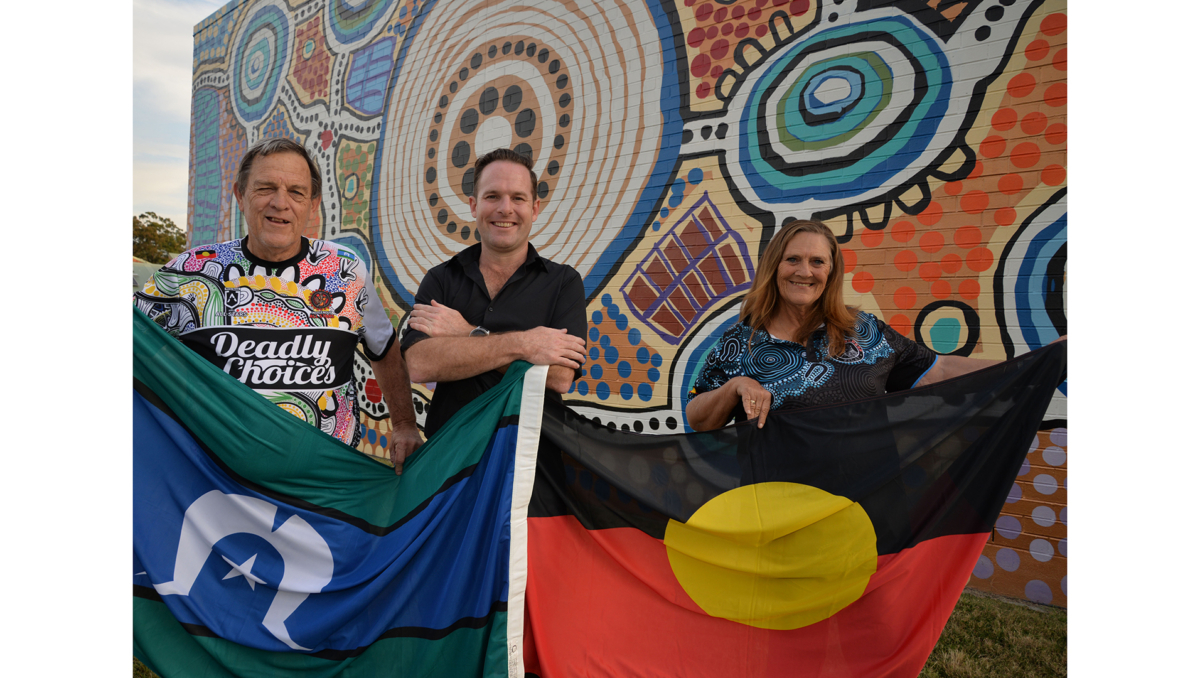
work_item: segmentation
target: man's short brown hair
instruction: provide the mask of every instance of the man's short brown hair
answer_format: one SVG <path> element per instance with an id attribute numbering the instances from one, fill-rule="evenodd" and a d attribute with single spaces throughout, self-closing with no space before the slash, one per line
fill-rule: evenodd
<path id="1" fill-rule="evenodd" d="M 474 165 L 473 175 L 474 179 L 471 196 L 477 197 L 477 188 L 484 168 L 493 162 L 500 161 L 512 162 L 524 166 L 529 172 L 531 183 L 531 196 L 537 199 L 537 187 L 538 181 L 537 176 L 534 172 L 532 160 L 525 155 L 513 150 L 505 148 L 498 148 L 478 158 Z"/>

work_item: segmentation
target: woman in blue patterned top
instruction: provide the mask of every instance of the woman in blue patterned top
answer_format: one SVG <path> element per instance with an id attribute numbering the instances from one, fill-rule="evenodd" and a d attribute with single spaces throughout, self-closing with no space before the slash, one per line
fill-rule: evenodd
<path id="1" fill-rule="evenodd" d="M 757 419 L 761 429 L 768 412 L 786 403 L 810 406 L 849 401 L 936 382 L 989 366 L 999 361 L 939 355 L 896 332 L 875 316 L 846 306 L 842 295 L 844 262 L 832 231 L 820 221 L 796 221 L 786 224 L 767 246 L 751 288 L 742 304 L 739 322 L 725 333 L 710 353 L 690 395 L 685 412 L 690 426 L 699 432 L 724 426 L 732 416 L 736 420 Z"/>

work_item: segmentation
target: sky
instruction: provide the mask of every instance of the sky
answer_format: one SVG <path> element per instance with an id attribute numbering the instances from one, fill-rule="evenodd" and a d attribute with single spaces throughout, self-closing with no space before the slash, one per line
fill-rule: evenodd
<path id="1" fill-rule="evenodd" d="M 186 228 L 190 103 L 191 99 L 193 32 L 196 25 L 226 4 L 226 0 L 133 0 L 133 216 L 150 211 L 169 218 L 182 228 Z"/>

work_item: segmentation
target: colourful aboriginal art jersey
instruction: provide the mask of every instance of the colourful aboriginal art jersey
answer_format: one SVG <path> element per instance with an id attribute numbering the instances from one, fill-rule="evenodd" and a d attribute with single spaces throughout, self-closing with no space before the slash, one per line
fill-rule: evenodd
<path id="1" fill-rule="evenodd" d="M 256 258 L 245 246 L 245 238 L 190 249 L 158 270 L 134 296 L 137 308 L 199 354 L 285 410 L 351 446 L 357 445 L 360 431 L 353 370 L 355 345 L 363 341 L 365 354 L 373 361 L 381 360 L 394 342 L 395 332 L 372 285 L 367 267 L 356 252 L 330 242 L 303 238 L 299 255 L 283 262 L 269 262 Z"/>
<path id="2" fill-rule="evenodd" d="M 716 389 L 735 377 L 744 376 L 754 379 L 772 394 L 772 411 L 786 404 L 809 406 L 846 402 L 912 387 L 936 361 L 937 354 L 901 335 L 871 314 L 859 311 L 854 335 L 846 335 L 846 346 L 842 357 L 831 357 L 828 352 L 828 339 L 824 326 L 817 329 L 809 340 L 809 347 L 775 337 L 764 330 L 754 330 L 740 322 L 727 330 L 709 354 L 688 398 Z M 733 413 L 736 420 L 745 420 L 740 401 Z"/>

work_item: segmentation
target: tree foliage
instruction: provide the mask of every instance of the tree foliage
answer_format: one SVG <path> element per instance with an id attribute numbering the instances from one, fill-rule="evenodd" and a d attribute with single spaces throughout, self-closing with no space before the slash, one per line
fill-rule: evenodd
<path id="1" fill-rule="evenodd" d="M 171 257 L 171 253 L 178 253 L 186 248 L 186 235 L 170 218 L 162 217 L 153 212 L 146 212 L 133 218 L 133 255 L 154 264 L 165 264 Z"/>

